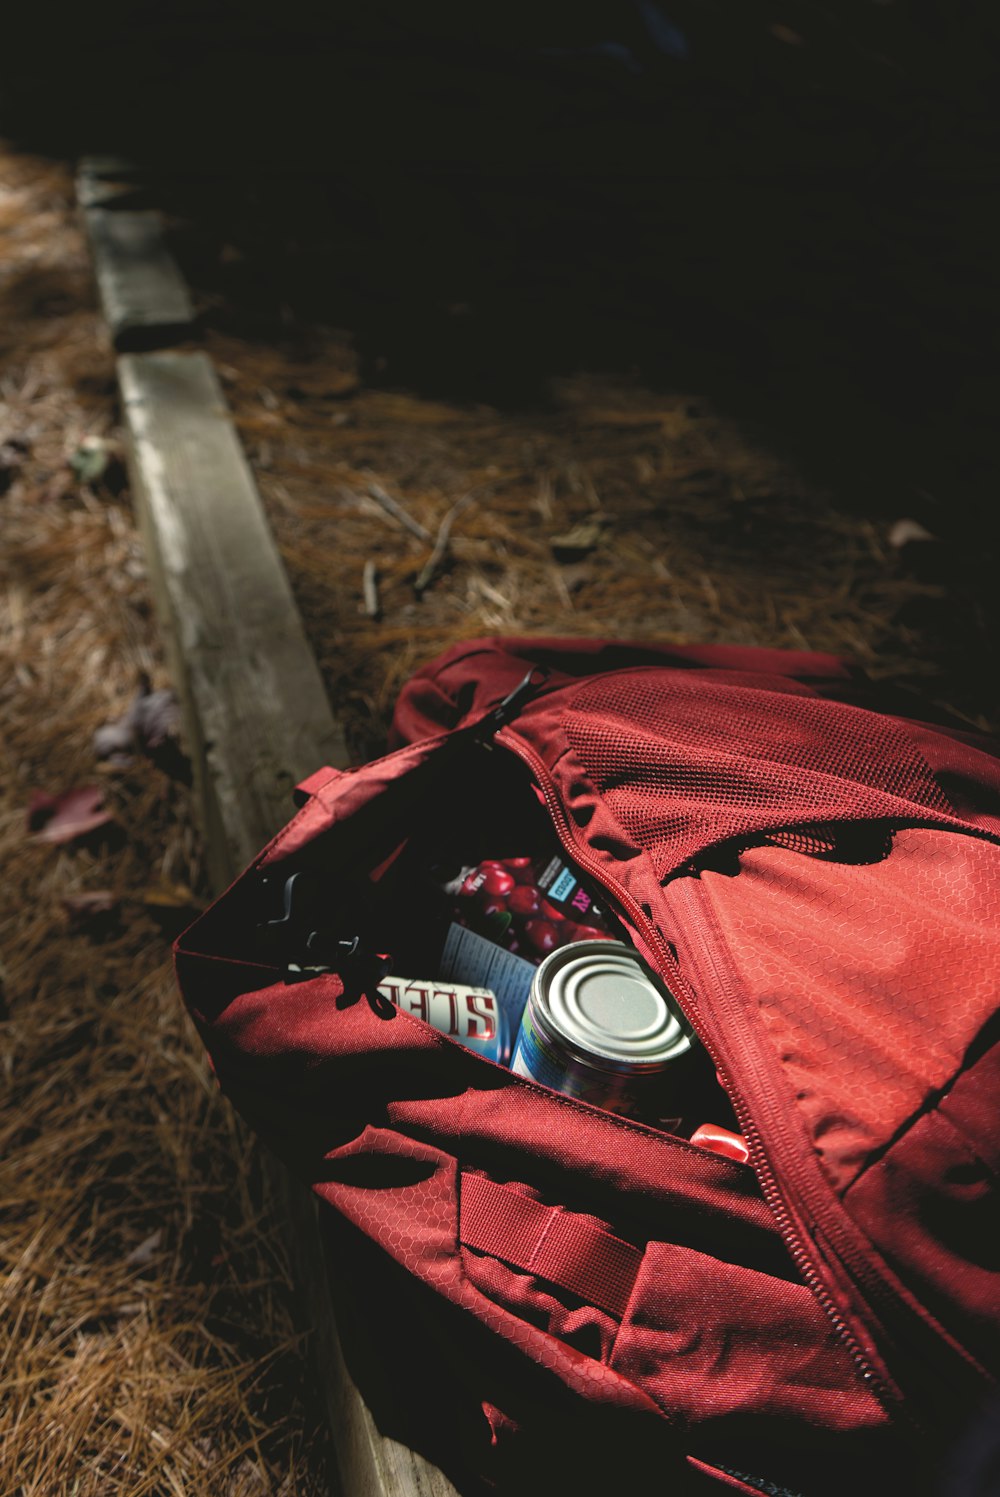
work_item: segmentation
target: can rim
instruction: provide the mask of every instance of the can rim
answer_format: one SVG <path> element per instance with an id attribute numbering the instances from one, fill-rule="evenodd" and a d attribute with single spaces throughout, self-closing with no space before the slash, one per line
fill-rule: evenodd
<path id="1" fill-rule="evenodd" d="M 577 1063 L 615 1074 L 646 1074 L 659 1071 L 691 1049 L 691 1033 L 666 985 L 651 971 L 631 945 L 618 941 L 585 941 L 571 943 L 550 953 L 537 968 L 531 991 L 531 1016 L 545 1037 L 567 1051 Z"/>

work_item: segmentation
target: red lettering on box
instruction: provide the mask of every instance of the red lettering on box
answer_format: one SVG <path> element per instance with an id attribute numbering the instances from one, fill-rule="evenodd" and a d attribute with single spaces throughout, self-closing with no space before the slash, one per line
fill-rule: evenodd
<path id="1" fill-rule="evenodd" d="M 479 1038 L 485 1041 L 491 1041 L 496 1037 L 497 1031 L 496 1004 L 493 996 L 486 994 L 470 994 L 466 996 L 467 1016 L 467 1033 L 470 1038 Z M 482 1029 L 478 1021 L 482 1021 Z"/>
<path id="2" fill-rule="evenodd" d="M 414 1013 L 425 1022 L 429 1022 L 429 993 L 427 989 L 411 985 L 404 990 L 404 995 L 410 1012 Z"/>

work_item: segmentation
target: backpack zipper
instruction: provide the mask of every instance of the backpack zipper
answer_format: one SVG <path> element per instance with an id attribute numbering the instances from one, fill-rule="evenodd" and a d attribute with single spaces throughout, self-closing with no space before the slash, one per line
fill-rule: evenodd
<path id="1" fill-rule="evenodd" d="M 843 1315 L 803 1242 L 802 1235 L 763 1147 L 757 1118 L 750 1115 L 740 1095 L 730 1095 L 751 1153 L 765 1197 L 790 1245 L 796 1242 L 803 1258 L 793 1251 L 794 1261 L 808 1263 L 812 1274 L 806 1279 L 842 1336 L 866 1383 L 898 1411 L 916 1432 L 925 1424 L 905 1399 L 889 1372 L 879 1373 Z M 863 1258 L 835 1221 L 831 1223 L 824 1201 L 815 1202 L 816 1182 L 811 1172 L 795 1165 L 794 1140 L 785 1155 L 794 1201 L 817 1222 L 824 1217 L 824 1236 L 836 1258 L 873 1308 L 883 1304 L 896 1314 L 896 1331 L 891 1331 L 883 1316 L 883 1333 L 894 1338 L 897 1346 L 909 1339 L 911 1356 L 923 1359 L 927 1354 L 927 1340 L 912 1339 L 912 1327 L 899 1326 L 899 1313 L 911 1308 L 888 1286 L 879 1271 Z M 684 900 L 691 904 L 694 918 L 686 928 L 697 948 L 695 957 L 707 966 L 711 992 L 723 1009 L 740 1016 L 731 967 L 720 954 L 724 944 L 713 909 L 694 878 L 685 887 Z M 751 1069 L 755 1097 L 769 1112 L 769 1134 L 782 1141 L 790 1138 L 782 1116 L 771 1105 L 774 1094 L 754 1038 L 741 1047 L 741 1056 Z M 952 1343 L 951 1350 L 962 1359 L 966 1371 L 982 1375 L 980 1368 Z M 942 1371 L 935 1397 L 939 1399 L 949 1374 Z M 925 1331 L 929 1329 L 916 1310 L 911 1312 Z M 715 934 L 715 940 L 705 934 L 705 925 Z M 723 1075 L 732 1075 L 723 1065 Z M 763 1162 L 763 1175 L 757 1161 Z"/>
<path id="2" fill-rule="evenodd" d="M 520 713 L 523 706 L 541 690 L 551 676 L 551 671 L 545 666 L 534 666 L 504 698 L 468 727 L 467 732 L 488 747 L 502 728 L 514 720 Z"/>
<path id="3" fill-rule="evenodd" d="M 797 1267 L 827 1314 L 850 1353 L 864 1381 L 877 1389 L 895 1405 L 901 1405 L 900 1395 L 872 1366 L 869 1358 L 839 1308 L 805 1243 L 764 1148 L 758 1124 L 732 1082 L 730 1068 L 723 1062 L 722 1071 L 730 1083 L 730 1098 L 757 1173 L 765 1199 L 777 1222 Z M 722 999 L 723 1007 L 736 1008 L 730 975 L 718 958 L 717 944 L 705 939 L 698 921 L 710 917 L 704 900 L 696 898 L 699 891 L 691 889 L 697 920 L 686 928 L 697 947 L 697 956 L 708 968 L 710 992 Z M 758 1096 L 771 1097 L 770 1087 L 752 1045 L 743 1049 L 754 1071 L 755 1091 Z M 714 1061 L 719 1057 L 713 1044 L 700 1035 Z M 784 1133 L 781 1121 L 772 1116 L 773 1132 Z M 854 1275 L 859 1279 L 866 1276 L 857 1268 Z"/>
<path id="4" fill-rule="evenodd" d="M 698 1006 L 661 931 L 628 892 L 609 879 L 599 863 L 577 845 L 569 819 L 557 794 L 547 766 L 534 749 L 513 734 L 504 732 L 498 740 L 527 766 L 540 789 L 559 839 L 569 855 L 604 889 L 657 956 L 684 1013 L 711 1060 L 722 1077 L 748 1146 L 761 1191 L 802 1280 L 812 1291 L 853 1360 L 863 1382 L 885 1403 L 901 1409 L 901 1395 L 874 1366 L 826 1285 L 788 1207 L 762 1143 L 760 1133 L 732 1079 L 728 1062 L 698 1021 Z"/>

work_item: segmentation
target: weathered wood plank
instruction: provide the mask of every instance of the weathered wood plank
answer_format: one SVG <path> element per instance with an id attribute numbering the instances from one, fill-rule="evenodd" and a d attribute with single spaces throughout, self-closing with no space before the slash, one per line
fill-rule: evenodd
<path id="1" fill-rule="evenodd" d="M 119 361 L 119 380 L 143 520 L 200 734 L 198 771 L 216 801 L 222 837 L 220 879 L 247 862 L 289 817 L 293 785 L 325 762 L 343 768 L 349 761 L 342 731 L 335 722 L 254 482 L 209 357 L 202 353 L 159 352 L 123 356 Z"/>
<path id="2" fill-rule="evenodd" d="M 152 211 L 133 211 L 120 206 L 93 206 L 81 208 L 91 248 L 102 306 L 115 348 L 120 352 L 156 348 L 192 337 L 195 332 L 195 312 L 186 284 L 164 241 L 160 215 Z"/>
<path id="3" fill-rule="evenodd" d="M 132 478 L 159 612 L 187 722 L 213 883 L 221 889 L 289 817 L 291 786 L 321 764 L 347 765 L 346 744 L 330 708 L 258 495 L 211 363 L 204 354 L 162 352 L 124 356 L 118 364 L 129 441 Z M 456 1489 L 439 1470 L 405 1447 L 381 1434 L 347 1367 L 338 1334 L 315 1199 L 271 1159 L 268 1173 L 288 1225 L 288 1241 L 306 1321 L 313 1332 L 315 1359 L 346 1497 L 456 1497 Z"/>
<path id="4" fill-rule="evenodd" d="M 146 210 L 150 207 L 150 193 L 148 187 L 133 180 L 128 180 L 94 174 L 86 170 L 81 170 L 76 177 L 76 198 L 81 209 L 86 210 L 101 208 L 123 211 Z"/>

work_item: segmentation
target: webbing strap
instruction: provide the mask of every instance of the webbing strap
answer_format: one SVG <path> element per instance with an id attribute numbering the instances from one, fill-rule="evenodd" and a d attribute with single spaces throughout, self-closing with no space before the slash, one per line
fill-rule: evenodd
<path id="1" fill-rule="evenodd" d="M 513 1189 L 476 1174 L 464 1174 L 461 1183 L 459 1234 L 463 1245 L 488 1254 L 572 1292 L 581 1299 L 622 1319 L 643 1258 L 643 1250 L 559 1206 L 546 1206 Z"/>
<path id="2" fill-rule="evenodd" d="M 343 771 L 337 769 L 330 766 L 325 766 L 313 772 L 296 786 L 293 792 L 293 798 L 296 805 L 300 807 L 306 804 L 308 800 L 320 788 L 339 776 Z"/>

